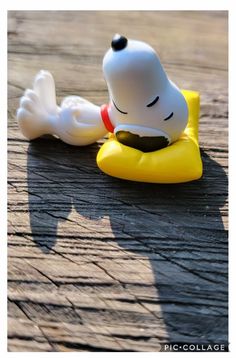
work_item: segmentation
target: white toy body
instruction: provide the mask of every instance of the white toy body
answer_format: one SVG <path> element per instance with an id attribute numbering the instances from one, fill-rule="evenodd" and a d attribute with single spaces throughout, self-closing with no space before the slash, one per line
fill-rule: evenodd
<path id="1" fill-rule="evenodd" d="M 107 111 L 111 123 L 118 140 L 127 145 L 133 146 L 132 143 L 138 139 L 143 138 L 147 141 L 151 139 L 155 139 L 153 150 L 158 149 L 170 144 L 178 139 L 187 124 L 188 112 L 186 101 L 178 88 L 168 78 L 155 51 L 145 43 L 133 40 L 129 40 L 117 34 L 113 39 L 112 46 L 104 56 L 103 65 L 103 71 L 108 87 L 110 98 L 110 104 Z M 56 103 L 55 87 L 52 75 L 46 71 L 41 71 L 35 78 L 33 90 L 27 90 L 20 103 L 20 107 L 17 112 L 17 118 L 23 134 L 29 139 L 33 139 L 45 134 L 52 134 L 57 136 L 66 143 L 74 145 L 87 145 L 95 142 L 104 136 L 108 131 L 103 119 L 100 108 L 80 97 L 73 96 L 64 98 L 59 108 Z M 158 139 L 164 140 L 165 144 L 159 144 Z"/>

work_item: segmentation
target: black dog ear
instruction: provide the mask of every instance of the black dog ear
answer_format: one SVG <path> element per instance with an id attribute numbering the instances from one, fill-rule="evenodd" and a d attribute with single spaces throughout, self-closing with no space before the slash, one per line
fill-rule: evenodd
<path id="1" fill-rule="evenodd" d="M 127 46 L 128 41 L 126 37 L 122 36 L 123 35 L 116 34 L 113 38 L 111 44 L 111 48 L 112 46 L 113 51 L 119 51 L 123 49 Z"/>

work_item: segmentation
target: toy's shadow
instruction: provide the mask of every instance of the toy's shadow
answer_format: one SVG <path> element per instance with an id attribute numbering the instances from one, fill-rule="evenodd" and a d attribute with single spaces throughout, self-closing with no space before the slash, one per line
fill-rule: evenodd
<path id="1" fill-rule="evenodd" d="M 153 274 L 158 297 L 170 342 L 222 343 L 227 343 L 227 263 L 222 261 L 220 251 L 226 249 L 227 235 L 222 222 L 220 210 L 227 197 L 227 177 L 223 168 L 206 154 L 202 152 L 205 171 L 202 180 L 178 185 L 158 185 L 123 181 L 109 177 L 100 172 L 95 163 L 98 146 L 94 145 L 86 148 L 77 148 L 68 146 L 57 140 L 48 141 L 41 139 L 30 143 L 28 151 L 28 180 L 30 223 L 33 239 L 46 254 L 51 250 L 62 233 L 58 231 L 58 224 L 67 218 L 73 208 L 82 218 L 94 220 L 95 225 L 104 217 L 108 217 L 114 238 L 112 240 L 124 250 L 138 253 L 140 249 L 149 261 Z M 226 306 L 225 315 L 221 312 L 218 303 L 223 300 Z M 73 223 L 75 237 L 80 227 Z M 209 252 L 214 258 L 219 257 L 218 265 L 209 256 Z M 212 298 L 217 290 L 215 301 L 208 299 L 208 294 Z M 133 246 L 132 237 L 141 245 Z M 192 319 L 192 331 L 189 333 L 189 323 Z"/>

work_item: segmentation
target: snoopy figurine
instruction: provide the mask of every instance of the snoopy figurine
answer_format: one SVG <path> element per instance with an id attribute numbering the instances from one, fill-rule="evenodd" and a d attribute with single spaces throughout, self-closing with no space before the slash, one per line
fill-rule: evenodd
<path id="1" fill-rule="evenodd" d="M 32 90 L 27 89 L 20 101 L 20 106 L 17 112 L 17 119 L 21 130 L 24 136 L 31 140 L 46 134 L 55 135 L 68 144 L 78 146 L 89 145 L 104 137 L 108 132 L 112 133 L 115 140 L 126 148 L 127 147 L 140 151 L 145 154 L 158 151 L 169 146 L 180 138 L 187 124 L 189 113 L 185 97 L 175 84 L 169 79 L 162 66 L 158 56 L 152 47 L 143 42 L 129 39 L 117 34 L 112 38 L 111 47 L 104 56 L 103 63 L 103 72 L 108 88 L 110 100 L 108 105 L 97 106 L 78 96 L 66 96 L 59 107 L 56 102 L 55 86 L 53 76 L 48 72 L 43 70 L 39 72 L 35 78 Z"/>
<path id="2" fill-rule="evenodd" d="M 108 132 L 113 132 L 119 142 L 143 151 L 153 151 L 164 147 L 177 140 L 187 124 L 188 111 L 186 102 L 181 92 L 168 78 L 155 51 L 150 46 L 143 42 L 127 39 L 123 36 L 115 35 L 111 43 L 111 47 L 105 55 L 103 62 L 103 69 L 110 97 L 110 105 L 99 107 L 80 97 L 74 96 L 65 97 L 59 108 L 56 103 L 55 87 L 53 77 L 49 72 L 41 71 L 35 78 L 33 90 L 27 90 L 20 103 L 20 107 L 17 113 L 18 122 L 23 133 L 28 139 L 33 139 L 44 134 L 55 134 L 66 143 L 74 145 L 87 145 L 93 143 L 104 136 Z"/>

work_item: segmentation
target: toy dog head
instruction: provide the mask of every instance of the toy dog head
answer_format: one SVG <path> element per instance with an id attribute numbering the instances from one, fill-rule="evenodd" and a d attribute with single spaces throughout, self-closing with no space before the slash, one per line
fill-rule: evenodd
<path id="1" fill-rule="evenodd" d="M 122 143 L 144 151 L 153 151 L 164 147 L 177 140 L 187 124 L 188 110 L 186 102 L 180 91 L 173 82 L 169 80 L 154 49 L 147 44 L 141 41 L 129 40 L 124 37 L 119 35 L 115 35 L 111 43 L 111 47 L 104 56 L 103 63 L 103 68 L 105 79 L 107 83 L 110 97 L 110 104 L 109 115 L 115 128 L 115 133 L 118 140 Z"/>

